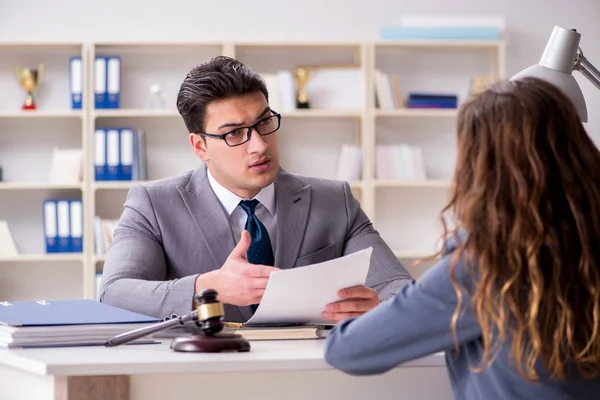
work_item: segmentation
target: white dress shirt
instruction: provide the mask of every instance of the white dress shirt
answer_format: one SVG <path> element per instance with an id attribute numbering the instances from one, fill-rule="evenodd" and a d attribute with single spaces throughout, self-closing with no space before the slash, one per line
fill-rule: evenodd
<path id="1" fill-rule="evenodd" d="M 240 200 L 251 200 L 253 199 L 242 198 L 225 188 L 215 180 L 207 168 L 209 182 L 214 192 L 221 203 L 228 217 L 236 245 L 239 241 L 247 219 L 247 213 L 239 206 Z M 275 198 L 274 183 L 264 188 L 253 198 L 260 202 L 256 207 L 255 214 L 259 220 L 263 223 L 268 231 L 274 255 L 275 254 L 276 232 L 276 205 Z"/>

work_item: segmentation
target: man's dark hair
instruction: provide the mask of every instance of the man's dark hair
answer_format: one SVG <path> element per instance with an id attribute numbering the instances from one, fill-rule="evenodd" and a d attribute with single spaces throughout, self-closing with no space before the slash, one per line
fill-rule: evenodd
<path id="1" fill-rule="evenodd" d="M 183 118 L 189 133 L 204 133 L 205 125 L 206 108 L 209 103 L 259 91 L 263 92 L 268 102 L 268 94 L 265 82 L 260 76 L 238 60 L 225 56 L 219 56 L 198 65 L 189 72 L 181 85 L 177 98 L 177 108 Z"/>

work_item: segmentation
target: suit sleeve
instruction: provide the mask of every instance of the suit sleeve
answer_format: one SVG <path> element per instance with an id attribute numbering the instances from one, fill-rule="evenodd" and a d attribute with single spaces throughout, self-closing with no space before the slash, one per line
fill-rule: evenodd
<path id="1" fill-rule="evenodd" d="M 382 304 L 360 317 L 344 320 L 333 328 L 326 341 L 325 358 L 329 364 L 352 375 L 364 375 L 381 374 L 405 362 L 434 353 L 454 349 L 454 340 L 451 328 L 451 319 L 457 306 L 457 296 L 450 279 L 448 267 L 450 255 L 443 258 L 438 265 L 423 274 L 418 282 L 414 282 L 404 287 L 389 301 Z M 464 291 L 462 307 L 457 324 L 457 337 L 460 344 L 481 337 L 481 330 L 468 305 L 470 299 Z M 456 276 L 460 276 L 461 263 L 456 269 Z"/>
<path id="2" fill-rule="evenodd" d="M 348 226 L 343 255 L 349 254 L 372 246 L 373 249 L 370 268 L 366 280 L 366 285 L 378 291 L 381 302 L 390 299 L 399 289 L 413 280 L 411 276 L 403 266 L 375 228 L 354 197 L 348 184 L 344 182 L 344 189 Z"/>
<path id="3" fill-rule="evenodd" d="M 166 260 L 160 230 L 148 191 L 141 185 L 135 185 L 128 194 L 123 212 L 110 247 L 107 252 L 102 279 L 100 301 L 122 308 L 158 318 L 173 314 L 183 314 L 191 311 L 197 274 L 178 279 L 168 280 Z"/>

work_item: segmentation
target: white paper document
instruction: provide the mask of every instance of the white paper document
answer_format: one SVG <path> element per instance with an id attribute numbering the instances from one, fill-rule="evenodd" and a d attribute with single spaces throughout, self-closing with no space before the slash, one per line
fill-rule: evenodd
<path id="1" fill-rule="evenodd" d="M 292 269 L 282 270 L 271 273 L 262 301 L 251 319 L 244 325 L 298 324 L 308 324 L 333 325 L 332 321 L 323 320 L 321 315 L 326 305 L 340 299 L 337 293 L 340 289 L 358 285 L 364 285 L 369 268 L 372 251 L 372 247 L 339 258 L 316 264 Z"/>

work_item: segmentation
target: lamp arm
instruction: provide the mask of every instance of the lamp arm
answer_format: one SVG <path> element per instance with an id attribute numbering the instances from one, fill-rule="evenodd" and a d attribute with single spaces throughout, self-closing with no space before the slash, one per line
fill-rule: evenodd
<path id="1" fill-rule="evenodd" d="M 577 58 L 576 63 L 574 69 L 579 71 L 583 75 L 598 89 L 600 90 L 600 71 L 592 65 L 589 61 L 583 54 L 580 49 Z"/>

